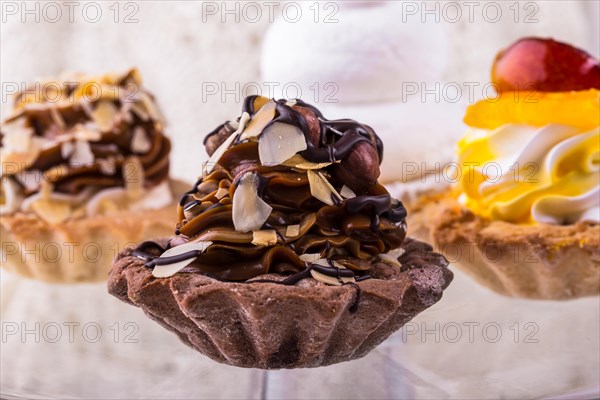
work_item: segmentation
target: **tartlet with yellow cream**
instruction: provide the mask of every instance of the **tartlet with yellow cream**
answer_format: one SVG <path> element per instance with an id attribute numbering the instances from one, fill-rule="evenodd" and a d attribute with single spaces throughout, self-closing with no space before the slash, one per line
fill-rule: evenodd
<path id="1" fill-rule="evenodd" d="M 583 52 L 562 43 L 544 39 L 528 38 L 517 42 L 497 57 L 492 74 L 499 93 L 497 98 L 480 101 L 468 108 L 464 121 L 470 128 L 457 145 L 456 184 L 447 191 L 425 195 L 412 204 L 410 226 L 422 237 L 432 241 L 452 261 L 480 283 L 501 294 L 518 297 L 545 299 L 565 299 L 600 294 L 600 67 L 597 60 L 582 57 Z M 546 63 L 551 63 L 543 80 L 539 72 Z M 573 77 L 574 70 L 583 77 L 578 80 Z M 572 56 L 564 61 L 570 49 Z M 562 80 L 554 81 L 557 76 L 564 76 Z"/>

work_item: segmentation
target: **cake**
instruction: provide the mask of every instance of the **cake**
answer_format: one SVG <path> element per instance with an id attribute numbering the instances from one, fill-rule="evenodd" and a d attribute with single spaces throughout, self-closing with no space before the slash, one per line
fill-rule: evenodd
<path id="1" fill-rule="evenodd" d="M 1 156 L 0 219 L 2 268 L 26 277 L 52 282 L 70 283 L 104 280 L 115 256 L 129 244 L 142 240 L 171 234 L 176 216 L 175 193 L 181 193 L 181 183 L 169 179 L 169 163 L 170 141 L 164 134 L 164 121 L 154 98 L 142 85 L 138 71 L 133 69 L 120 74 L 109 74 L 97 77 L 75 75 L 33 84 L 15 96 L 13 113 L 0 126 Z"/>
<path id="2" fill-rule="evenodd" d="M 363 356 L 417 314 L 437 302 L 452 279 L 446 260 L 424 243 L 406 237 L 406 210 L 401 202 L 392 198 L 377 181 L 384 146 L 371 128 L 350 119 L 328 120 L 314 107 L 300 100 L 271 100 L 252 95 L 245 100 L 241 116 L 219 126 L 205 138 L 205 146 L 210 158 L 197 182 L 181 199 L 175 237 L 146 241 L 121 253 L 110 271 L 108 291 L 123 301 L 142 308 L 148 316 L 178 335 L 184 343 L 217 361 L 235 366 L 267 369 L 323 366 Z"/>
<path id="3" fill-rule="evenodd" d="M 457 177 L 456 184 L 447 190 L 424 193 L 411 203 L 411 223 L 417 236 L 431 241 L 459 267 L 480 283 L 499 293 L 509 296 L 537 299 L 567 299 L 600 294 L 600 65 L 592 56 L 567 44 L 548 39 L 523 38 L 498 54 L 492 70 L 492 80 L 499 94 L 496 98 L 479 101 L 468 108 L 464 121 L 471 128 L 458 143 L 456 169 L 449 176 Z"/>

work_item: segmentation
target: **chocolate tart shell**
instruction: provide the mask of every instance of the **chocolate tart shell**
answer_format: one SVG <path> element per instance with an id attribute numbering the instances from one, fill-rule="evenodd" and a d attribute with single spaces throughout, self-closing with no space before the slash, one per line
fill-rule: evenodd
<path id="1" fill-rule="evenodd" d="M 505 296 L 533 299 L 560 300 L 600 295 L 600 224 L 583 222 L 562 226 L 544 224 L 522 225 L 482 218 L 460 205 L 450 190 L 428 194 L 407 205 L 409 212 L 408 222 L 413 233 L 420 239 L 429 241 L 455 265 L 485 287 Z"/>
<path id="2" fill-rule="evenodd" d="M 408 238 L 403 245 L 404 253 L 400 256 L 401 268 L 375 262 L 370 271 L 372 278 L 353 285 L 331 286 L 307 277 L 293 286 L 260 282 L 224 282 L 199 274 L 181 272 L 169 278 L 156 279 L 141 260 L 131 255 L 132 249 L 127 249 L 119 255 L 109 275 L 108 291 L 123 301 L 142 308 L 146 315 L 177 335 L 187 345 L 218 362 L 240 367 L 271 369 L 313 367 L 325 366 L 362 357 L 415 316 L 441 299 L 443 291 L 450 283 L 453 276 L 444 257 L 432 251 L 430 245 Z M 281 275 L 267 274 L 254 279 L 284 279 Z"/>

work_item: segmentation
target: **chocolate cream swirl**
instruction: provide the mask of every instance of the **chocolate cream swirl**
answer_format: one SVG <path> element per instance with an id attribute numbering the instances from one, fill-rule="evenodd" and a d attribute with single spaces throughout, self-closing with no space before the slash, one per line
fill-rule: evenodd
<path id="1" fill-rule="evenodd" d="M 119 75 L 106 75 L 95 78 L 77 76 L 57 82 L 46 82 L 32 86 L 15 96 L 14 113 L 2 123 L 0 130 L 0 141 L 3 150 L 2 169 L 2 179 L 11 181 L 12 187 L 17 189 L 22 197 L 26 198 L 39 192 L 43 184 L 50 184 L 53 194 L 75 198 L 85 191 L 91 195 L 104 189 L 126 186 L 128 175 L 137 177 L 143 184 L 143 189 L 150 189 L 168 180 L 170 142 L 164 135 L 163 119 L 152 95 L 142 87 L 139 73 L 134 69 Z M 135 157 L 135 164 L 127 164 L 127 160 Z M 140 167 L 141 171 L 127 169 L 131 165 L 135 168 Z M 22 146 L 10 146 L 16 142 Z"/>
<path id="2" fill-rule="evenodd" d="M 172 239 L 168 248 L 191 242 L 212 242 L 202 254 L 194 253 L 195 259 L 184 271 L 202 273 L 224 280 L 244 281 L 266 273 L 290 275 L 302 273 L 309 265 L 303 255 L 316 255 L 338 269 L 353 273 L 358 278 L 365 275 L 378 255 L 399 247 L 406 235 L 406 210 L 400 201 L 393 199 L 384 187 L 377 182 L 383 150 L 382 142 L 371 128 L 352 120 L 328 120 L 314 107 L 302 101 L 271 100 L 272 118 L 263 128 L 262 133 L 275 123 L 290 124 L 300 129 L 306 141 L 306 150 L 299 152 L 304 161 L 320 165 L 318 172 L 336 192 L 351 193 L 344 198 L 336 194 L 328 205 L 313 196 L 307 171 L 293 166 L 261 164 L 258 140 L 246 139 L 240 134 L 219 158 L 214 169 L 200 178 L 189 192 L 183 195 L 179 204 L 178 236 Z M 258 177 L 257 195 L 273 209 L 259 230 L 275 231 L 274 240 L 268 243 L 256 243 L 256 233 L 236 230 L 233 213 L 233 200 L 242 179 L 250 173 Z M 204 142 L 209 155 L 213 155 L 234 132 L 242 121 L 223 123 L 207 136 Z M 262 97 L 250 96 L 245 100 L 243 110 L 252 120 L 269 100 Z"/>

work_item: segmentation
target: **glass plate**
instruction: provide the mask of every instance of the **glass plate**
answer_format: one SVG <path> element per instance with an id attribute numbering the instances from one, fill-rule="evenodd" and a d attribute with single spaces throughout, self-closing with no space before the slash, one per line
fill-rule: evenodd
<path id="1" fill-rule="evenodd" d="M 364 358 L 323 368 L 270 371 L 236 368 L 216 363 L 183 345 L 175 336 L 144 316 L 141 310 L 123 303 L 107 294 L 105 284 L 51 285 L 20 278 L 5 272 L 1 272 L 1 394 L 3 398 L 120 399 L 125 398 L 168 399 L 177 398 L 251 399 L 426 398 L 583 398 L 600 397 L 600 302 L 598 297 L 561 302 L 520 300 L 495 295 L 455 270 L 455 279 L 439 303 L 422 313 Z"/>

